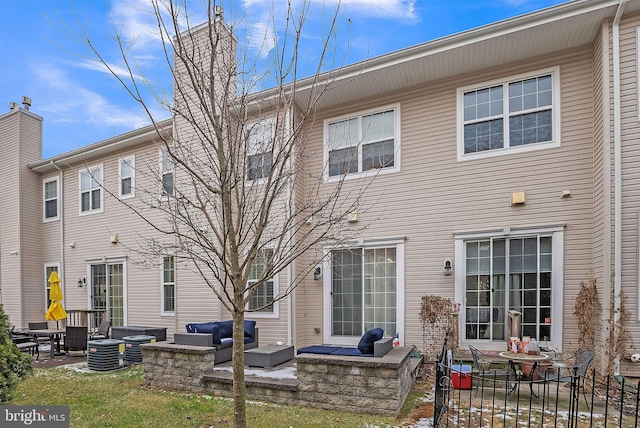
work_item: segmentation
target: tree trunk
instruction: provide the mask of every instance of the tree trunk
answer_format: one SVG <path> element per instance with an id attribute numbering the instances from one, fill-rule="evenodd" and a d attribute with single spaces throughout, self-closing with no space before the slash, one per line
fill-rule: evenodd
<path id="1" fill-rule="evenodd" d="M 237 428 L 246 428 L 246 392 L 244 372 L 244 311 L 239 311 L 235 310 L 233 314 L 233 354 L 232 358 L 233 370 L 233 387 L 234 409 L 234 426 Z M 241 305 L 236 307 L 243 307 L 242 303 Z"/>

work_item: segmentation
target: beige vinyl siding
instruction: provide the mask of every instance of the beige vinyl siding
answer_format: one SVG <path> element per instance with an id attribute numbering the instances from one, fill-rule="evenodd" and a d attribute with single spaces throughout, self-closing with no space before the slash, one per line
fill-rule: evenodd
<path id="1" fill-rule="evenodd" d="M 623 305 L 629 311 L 630 320 L 627 326 L 632 337 L 636 339 L 640 337 L 638 290 L 638 227 L 640 204 L 640 132 L 640 126 L 638 122 L 638 59 L 637 32 L 640 25 L 640 15 L 634 15 L 623 21 L 620 28 L 621 117 L 622 161 L 621 167 L 622 189 L 622 285 Z M 636 376 L 640 375 L 640 367 L 623 360 L 622 365 L 623 374 Z"/>
<path id="2" fill-rule="evenodd" d="M 2 250 L 0 254 L 0 283 L 3 308 L 9 319 L 10 323 L 19 326 L 24 325 L 25 319 L 22 305 L 21 248 L 20 230 L 19 161 L 14 162 L 8 162 L 0 170 L 0 181 L 3 191 L 3 202 L 0 206 L 0 216 L 3 222 L 3 226 L 0 230 L 0 242 L 2 242 Z M 3 137 L 0 147 L 0 151 L 3 159 L 19 159 L 20 124 L 21 114 L 15 111 L 0 117 L 0 133 Z M 14 251 L 18 251 L 18 255 L 8 254 Z"/>
<path id="3" fill-rule="evenodd" d="M 2 250 L 0 257 L 0 286 L 2 290 L 2 302 L 11 324 L 24 328 L 29 321 L 44 321 L 45 306 L 44 291 L 38 266 L 41 266 L 40 250 L 41 244 L 40 223 L 37 212 L 40 208 L 38 193 L 40 187 L 39 177 L 28 169 L 26 165 L 39 159 L 41 148 L 42 119 L 38 116 L 21 109 L 9 112 L 0 119 L 0 134 L 3 138 L 0 150 L 3 159 L 12 159 L 14 162 L 7 162 L 0 173 L 0 180 L 2 184 L 3 203 L 0 212 L 3 222 L 3 227 L 0 231 Z M 13 251 L 17 251 L 16 256 L 8 253 Z"/>
<path id="4" fill-rule="evenodd" d="M 605 130 L 609 125 L 609 106 L 607 102 L 609 98 L 609 84 L 610 77 L 607 59 L 609 55 L 608 44 L 609 25 L 604 22 L 602 28 L 594 42 L 593 52 L 594 64 L 593 68 L 594 76 L 594 192 L 593 263 L 593 276 L 596 281 L 600 302 L 608 301 L 609 295 L 606 291 L 611 287 L 611 229 L 611 194 L 612 190 L 611 169 L 611 155 L 608 134 Z M 603 322 L 597 322 L 595 336 L 599 342 L 605 342 L 607 331 Z M 600 354 L 597 359 L 602 363 L 606 357 L 603 353 L 604 349 L 600 347 Z M 600 319 L 604 319 L 603 313 Z"/>
<path id="5" fill-rule="evenodd" d="M 555 224 L 565 224 L 564 284 L 558 285 L 563 287 L 565 298 L 564 343 L 575 343 L 577 329 L 570 321 L 573 310 L 571 304 L 581 282 L 591 273 L 592 238 L 593 136 L 591 46 L 560 52 L 555 55 L 497 67 L 457 78 L 412 88 L 374 100 L 369 100 L 322 113 L 318 120 L 398 102 L 401 109 L 401 172 L 377 177 L 368 188 L 360 226 L 375 220 L 363 234 L 364 238 L 389 237 L 406 237 L 405 256 L 405 331 L 400 333 L 405 344 L 422 345 L 422 328 L 417 316 L 421 297 L 430 293 L 453 298 L 455 278 L 442 276 L 443 261 L 454 257 L 454 234 L 459 232 Z M 460 87 L 560 65 L 562 104 L 562 145 L 558 148 L 460 162 L 456 162 L 456 90 Z M 313 326 L 322 324 L 322 312 L 319 307 L 321 287 L 311 285 L 311 290 L 306 288 L 298 313 L 305 313 L 306 333 Z M 527 203 L 523 206 L 510 207 L 510 192 L 525 191 Z M 358 179 L 345 182 L 346 191 L 362 184 Z M 561 190 L 572 189 L 572 199 L 561 200 Z M 313 138 L 319 145 L 322 140 L 321 131 L 315 128 Z M 311 175 L 316 175 L 322 162 L 318 157 Z M 315 337 L 307 333 L 305 341 L 315 341 Z"/>
<path id="6" fill-rule="evenodd" d="M 46 303 L 45 286 L 42 280 L 42 261 L 41 257 L 42 239 L 41 229 L 42 223 L 42 205 L 41 178 L 28 169 L 26 165 L 41 159 L 42 120 L 29 114 L 22 114 L 22 129 L 20 139 L 20 212 L 22 248 L 21 258 L 22 268 L 23 296 L 33 296 L 26 301 L 33 299 L 37 305 L 28 304 L 24 306 L 26 320 L 32 321 L 44 321 L 47 308 Z"/>

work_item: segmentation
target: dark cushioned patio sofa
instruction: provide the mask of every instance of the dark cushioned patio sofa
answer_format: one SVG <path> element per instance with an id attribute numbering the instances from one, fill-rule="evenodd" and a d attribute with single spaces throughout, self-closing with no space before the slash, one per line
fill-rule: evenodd
<path id="1" fill-rule="evenodd" d="M 197 323 L 191 323 L 186 325 L 186 329 L 188 333 L 212 334 L 213 338 L 213 345 L 216 349 L 215 358 L 215 363 L 220 363 L 232 360 L 232 349 L 233 341 L 232 337 L 233 331 L 233 320 L 228 321 L 224 321 Z M 244 320 L 244 338 L 245 350 L 256 348 L 258 345 L 258 329 L 256 326 L 256 321 L 250 320 Z"/>

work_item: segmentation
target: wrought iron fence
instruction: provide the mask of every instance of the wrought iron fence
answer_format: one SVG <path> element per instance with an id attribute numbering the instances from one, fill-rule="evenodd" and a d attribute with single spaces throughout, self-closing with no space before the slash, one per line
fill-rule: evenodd
<path id="1" fill-rule="evenodd" d="M 620 377 L 598 377 L 594 369 L 585 376 L 572 375 L 567 383 L 566 378 L 531 380 L 526 381 L 512 377 L 500 377 L 489 372 L 474 374 L 452 370 L 445 346 L 436 364 L 434 427 L 561 427 L 565 428 L 588 427 L 638 427 L 640 407 L 640 384 L 632 384 Z M 471 377 L 470 382 L 460 382 L 466 376 Z"/>

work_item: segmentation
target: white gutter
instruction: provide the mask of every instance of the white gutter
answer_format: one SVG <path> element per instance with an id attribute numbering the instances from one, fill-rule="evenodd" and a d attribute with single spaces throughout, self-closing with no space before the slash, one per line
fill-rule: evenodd
<path id="1" fill-rule="evenodd" d="M 64 284 L 63 290 L 66 290 L 65 265 L 65 248 L 64 239 L 65 235 L 64 230 L 64 192 L 63 171 L 59 166 L 55 164 L 54 160 L 51 160 L 50 164 L 58 170 L 59 180 L 59 198 L 58 196 L 59 205 L 60 233 L 60 270 L 59 274 L 63 284 Z"/>
<path id="2" fill-rule="evenodd" d="M 621 122 L 620 101 L 621 97 L 620 92 L 620 44 L 619 25 L 629 0 L 620 0 L 616 14 L 613 22 L 612 31 L 613 69 L 613 84 L 614 158 L 614 322 L 613 329 L 615 330 L 620 318 L 621 296 L 621 275 L 622 265 L 621 261 L 622 251 L 622 240 L 621 185 Z M 620 356 L 616 355 L 614 361 L 614 371 L 617 375 L 620 370 Z M 618 334 L 614 330 L 613 334 Z"/>

